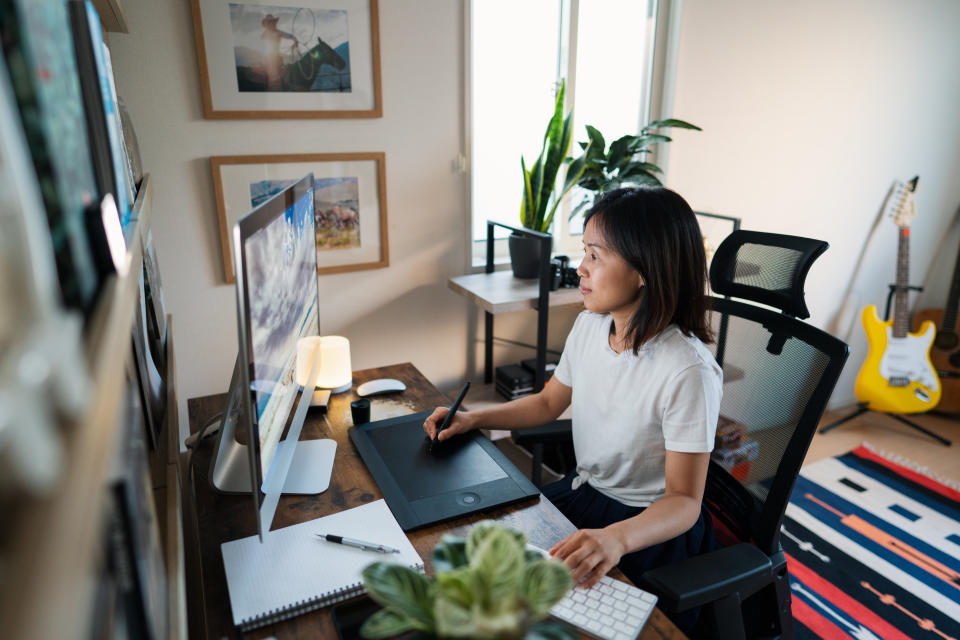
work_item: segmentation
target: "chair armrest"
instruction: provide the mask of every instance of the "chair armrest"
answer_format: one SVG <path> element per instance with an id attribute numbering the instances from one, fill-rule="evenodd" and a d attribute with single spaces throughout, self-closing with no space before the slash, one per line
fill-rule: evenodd
<path id="1" fill-rule="evenodd" d="M 571 428 L 572 421 L 568 419 L 558 420 L 534 428 L 519 430 L 511 430 L 511 437 L 514 442 L 519 445 L 528 445 L 540 443 L 555 443 L 572 442 L 572 436 Z"/>
<path id="2" fill-rule="evenodd" d="M 735 593 L 745 597 L 772 581 L 773 569 L 771 559 L 756 547 L 746 542 L 644 572 L 638 586 L 659 596 L 658 604 L 670 611 L 681 612 L 704 605 Z"/>

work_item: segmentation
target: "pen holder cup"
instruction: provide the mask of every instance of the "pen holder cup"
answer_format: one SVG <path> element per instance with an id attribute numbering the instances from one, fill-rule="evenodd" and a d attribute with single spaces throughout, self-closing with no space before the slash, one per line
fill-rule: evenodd
<path id="1" fill-rule="evenodd" d="M 366 399 L 358 399 L 350 403 L 352 420 L 354 425 L 358 425 L 366 423 L 370 421 L 370 400 Z"/>

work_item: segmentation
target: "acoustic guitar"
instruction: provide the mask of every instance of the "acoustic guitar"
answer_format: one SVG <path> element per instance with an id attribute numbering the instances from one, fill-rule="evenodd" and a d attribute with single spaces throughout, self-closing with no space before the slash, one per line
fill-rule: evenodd
<path id="1" fill-rule="evenodd" d="M 952 412 L 960 412 L 960 335 L 958 335 L 957 319 L 960 306 L 960 253 L 958 253 L 945 309 L 924 309 L 913 316 L 913 331 L 927 322 L 933 322 L 938 326 L 937 333 L 930 352 L 930 357 L 943 385 L 943 394 L 937 407 L 937 411 Z"/>
<path id="2" fill-rule="evenodd" d="M 905 184 L 897 183 L 887 200 L 899 233 L 894 313 L 892 320 L 881 321 L 874 305 L 866 306 L 861 316 L 869 347 L 868 355 L 856 379 L 855 393 L 859 401 L 872 410 L 893 413 L 921 413 L 934 408 L 940 400 L 942 391 L 939 379 L 930 359 L 930 351 L 936 330 L 933 321 L 923 322 L 918 333 L 908 333 L 909 321 L 907 305 L 909 277 L 909 225 L 916 215 L 914 196 L 918 177 Z"/>

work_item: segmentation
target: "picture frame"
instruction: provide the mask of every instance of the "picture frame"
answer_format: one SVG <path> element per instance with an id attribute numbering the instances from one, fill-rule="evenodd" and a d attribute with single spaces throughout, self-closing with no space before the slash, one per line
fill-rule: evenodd
<path id="1" fill-rule="evenodd" d="M 16 126 L 22 129 L 34 168 L 51 237 L 58 240 L 52 242 L 61 298 L 65 306 L 80 310 L 87 318 L 93 312 L 101 284 L 86 232 L 85 211 L 90 202 L 99 200 L 85 113 L 67 3 L 55 0 L 16 0 L 4 3 L 2 72 L 8 85 L 19 116 Z M 15 74 L 7 65 L 10 60 L 22 60 L 22 68 Z M 43 29 L 36 28 L 33 21 L 42 19 Z"/>
<path id="2" fill-rule="evenodd" d="M 202 92 L 204 115 L 207 119 L 294 118 L 373 118 L 382 116 L 378 7 L 378 0 L 190 0 Z"/>
<path id="3" fill-rule="evenodd" d="M 131 379 L 136 381 L 139 393 L 139 406 L 143 412 L 143 419 L 149 439 L 150 450 L 156 450 L 160 444 L 160 435 L 166 408 L 166 387 L 165 374 L 154 358 L 151 348 L 147 326 L 148 306 L 145 287 L 145 271 L 141 263 L 133 273 L 138 277 L 138 291 L 134 321 L 131 333 L 133 348 L 133 359 L 130 364 L 133 369 Z"/>
<path id="4" fill-rule="evenodd" d="M 386 198 L 385 155 L 382 151 L 353 153 L 216 156 L 210 158 L 217 206 L 225 282 L 234 283 L 232 229 L 236 221 L 274 193 L 311 172 L 315 178 L 315 215 L 318 243 L 318 275 L 389 267 L 389 251 Z"/>
<path id="5" fill-rule="evenodd" d="M 123 213 L 122 198 L 126 198 L 126 190 L 117 190 L 118 180 L 121 176 L 114 169 L 114 149 L 111 145 L 116 141 L 111 136 L 109 130 L 113 123 L 111 116 L 111 96 L 101 91 L 101 77 L 106 87 L 106 74 L 113 71 L 105 68 L 105 60 L 102 54 L 103 41 L 101 27 L 97 12 L 80 0 L 70 0 L 67 4 L 70 18 L 80 85 L 86 119 L 88 141 L 91 151 L 92 163 L 100 197 L 111 193 L 118 204 L 118 212 Z"/>
<path id="6" fill-rule="evenodd" d="M 167 344 L 167 314 L 156 246 L 153 242 L 152 231 L 147 228 L 143 249 L 143 267 L 144 293 L 146 301 L 146 327 L 150 351 L 162 379 L 167 380 L 166 348 Z"/>
<path id="7" fill-rule="evenodd" d="M 108 614 L 116 619 L 102 621 L 101 626 L 117 625 L 125 630 L 124 637 L 142 638 L 146 640 L 162 640 L 169 637 L 168 601 L 168 586 L 162 547 L 161 531 L 148 462 L 146 435 L 138 394 L 135 389 L 128 387 L 117 433 L 118 441 L 108 474 L 105 540 L 109 569 L 116 581 L 116 605 Z"/>

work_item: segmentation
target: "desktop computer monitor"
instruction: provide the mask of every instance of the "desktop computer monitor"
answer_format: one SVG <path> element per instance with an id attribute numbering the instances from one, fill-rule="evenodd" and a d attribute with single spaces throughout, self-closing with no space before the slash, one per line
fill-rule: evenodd
<path id="1" fill-rule="evenodd" d="M 237 221 L 233 234 L 239 346 L 210 476 L 214 487 L 225 493 L 251 493 L 257 513 L 258 529 L 261 541 L 268 531 L 281 493 L 316 494 L 328 488 L 336 444 L 333 440 L 298 441 L 320 369 L 318 360 L 311 365 L 307 380 L 301 388 L 295 377 L 298 341 L 319 334 L 317 269 L 313 177 L 311 173 L 279 191 Z M 246 444 L 240 444 L 235 437 L 238 430 L 246 435 Z"/>

